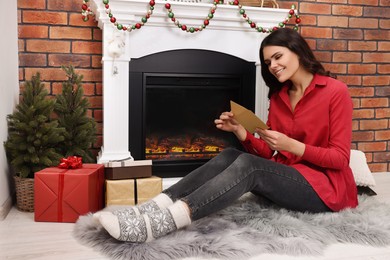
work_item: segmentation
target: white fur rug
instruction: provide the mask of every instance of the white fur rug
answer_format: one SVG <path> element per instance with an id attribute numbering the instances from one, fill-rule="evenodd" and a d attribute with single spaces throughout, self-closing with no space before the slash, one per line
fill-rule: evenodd
<path id="1" fill-rule="evenodd" d="M 353 243 L 376 246 L 385 246 L 390 245 L 390 205 L 377 201 L 375 197 L 359 196 L 359 206 L 355 209 L 350 209 L 335 213 L 326 213 L 314 214 L 294 212 L 279 208 L 250 194 L 246 194 L 237 203 L 218 213 L 194 222 L 188 227 L 151 242 L 143 244 L 124 243 L 114 239 L 99 225 L 94 224 L 90 215 L 80 217 L 75 226 L 74 233 L 75 238 L 84 245 L 92 247 L 111 259 L 158 260 L 169 260 L 190 257 L 210 257 L 224 259 L 244 259 L 263 253 L 274 253 L 294 255 L 317 255 L 322 253 L 325 247 L 335 242 L 348 243 Z M 105 210 L 112 210 L 112 207 Z"/>

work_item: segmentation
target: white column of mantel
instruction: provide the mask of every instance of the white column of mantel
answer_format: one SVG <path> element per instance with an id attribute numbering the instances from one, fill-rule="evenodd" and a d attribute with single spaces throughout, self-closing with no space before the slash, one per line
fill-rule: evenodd
<path id="1" fill-rule="evenodd" d="M 119 160 L 128 158 L 132 158 L 128 148 L 129 140 L 129 65 L 130 58 L 125 47 L 127 39 L 125 33 L 120 33 L 116 31 L 111 24 L 105 24 L 103 30 L 103 57 L 102 61 L 103 67 L 103 120 L 104 124 L 103 133 L 103 145 L 98 157 L 98 162 L 102 163 L 114 160 Z"/>

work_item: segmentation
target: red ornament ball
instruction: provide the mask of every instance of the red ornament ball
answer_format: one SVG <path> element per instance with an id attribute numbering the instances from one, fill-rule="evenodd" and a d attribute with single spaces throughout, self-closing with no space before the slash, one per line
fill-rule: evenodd
<path id="1" fill-rule="evenodd" d="M 150 6 L 154 6 L 155 5 L 155 1 L 153 0 L 151 0 L 149 3 Z"/>
<path id="2" fill-rule="evenodd" d="M 204 24 L 205 26 L 209 25 L 209 20 L 204 20 Z"/>
<path id="3" fill-rule="evenodd" d="M 139 23 L 138 22 L 135 26 L 136 29 L 140 29 L 142 25 Z"/>
<path id="4" fill-rule="evenodd" d="M 233 4 L 235 5 L 239 5 L 239 1 L 238 0 L 234 0 Z"/>
<path id="5" fill-rule="evenodd" d="M 298 25 L 301 21 L 301 20 L 302 19 L 298 18 L 295 20 Z"/>
<path id="6" fill-rule="evenodd" d="M 116 21 L 116 19 L 117 18 L 114 17 L 110 18 L 110 21 L 113 23 L 117 22 Z"/>
<path id="7" fill-rule="evenodd" d="M 290 15 L 293 15 L 295 12 L 292 8 L 289 12 Z"/>
<path id="8" fill-rule="evenodd" d="M 170 9 L 171 7 L 172 6 L 168 3 L 166 3 L 165 6 L 166 9 Z"/>
<path id="9" fill-rule="evenodd" d="M 253 22 L 250 24 L 251 28 L 255 28 L 256 26 L 257 25 Z"/>
<path id="10" fill-rule="evenodd" d="M 186 25 L 182 25 L 181 28 L 184 32 L 185 31 L 187 30 L 187 26 Z"/>
<path id="11" fill-rule="evenodd" d="M 82 7 L 83 10 L 87 10 L 88 8 L 89 7 L 85 4 L 83 4 Z"/>

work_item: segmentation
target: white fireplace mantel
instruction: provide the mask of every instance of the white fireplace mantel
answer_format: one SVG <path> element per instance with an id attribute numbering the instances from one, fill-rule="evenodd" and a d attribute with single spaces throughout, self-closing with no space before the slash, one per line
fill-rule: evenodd
<path id="1" fill-rule="evenodd" d="M 219 5 L 209 25 L 203 31 L 195 33 L 184 32 L 175 25 L 168 17 L 165 7 L 166 1 L 155 0 L 154 12 L 142 28 L 131 32 L 119 31 L 110 21 L 102 0 L 92 0 L 91 7 L 99 26 L 103 31 L 103 117 L 104 121 L 103 144 L 98 160 L 99 163 L 132 157 L 128 147 L 129 141 L 129 86 L 129 61 L 133 58 L 137 58 L 156 53 L 165 51 L 183 49 L 200 49 L 226 53 L 256 63 L 256 115 L 265 120 L 267 116 L 268 103 L 267 96 L 267 89 L 261 78 L 259 59 L 259 46 L 266 34 L 258 32 L 249 26 L 239 13 L 237 6 L 229 5 Z M 149 9 L 149 0 L 110 0 L 109 4 L 112 13 L 118 22 L 126 26 L 139 23 Z M 176 18 L 184 25 L 197 27 L 202 24 L 213 5 L 208 3 L 190 3 L 170 1 L 171 6 Z M 286 19 L 289 10 L 284 9 L 245 7 L 246 13 L 252 21 L 264 28 L 272 28 Z"/>

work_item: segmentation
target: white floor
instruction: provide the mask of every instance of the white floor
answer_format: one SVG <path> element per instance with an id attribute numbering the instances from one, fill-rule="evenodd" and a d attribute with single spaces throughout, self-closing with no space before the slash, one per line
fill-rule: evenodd
<path id="1" fill-rule="evenodd" d="M 72 236 L 72 231 L 75 224 L 61 223 L 52 223 L 34 222 L 33 217 L 33 213 L 23 213 L 13 208 L 4 221 L 0 221 L 0 260 L 7 259 L 21 259 L 25 260 L 36 259 L 48 260 L 55 259 L 83 260 L 84 259 L 107 259 L 99 253 L 78 243 Z M 379 248 L 349 244 L 335 244 L 325 250 L 323 255 L 315 257 L 294 257 L 283 255 L 277 255 L 263 254 L 246 260 L 284 260 L 289 259 L 310 260 L 308 259 L 323 260 L 335 259 L 342 260 L 390 260 L 390 246 L 383 248 Z M 377 184 L 374 190 L 378 193 L 377 199 L 390 203 L 390 173 L 373 173 Z M 200 258 L 187 258 L 184 260 L 194 260 Z"/>

